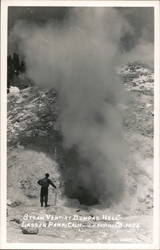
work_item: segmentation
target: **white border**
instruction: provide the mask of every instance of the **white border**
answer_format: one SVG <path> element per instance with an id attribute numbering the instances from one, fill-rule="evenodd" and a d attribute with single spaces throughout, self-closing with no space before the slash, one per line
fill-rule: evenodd
<path id="1" fill-rule="evenodd" d="M 0 249 L 155 249 L 160 249 L 159 232 L 160 234 L 159 226 L 159 222 L 160 218 L 159 213 L 160 203 L 159 198 L 160 194 L 159 190 L 160 186 L 159 156 L 160 154 L 159 145 L 160 145 L 159 141 L 160 135 L 159 131 L 160 125 L 160 115 L 159 111 L 160 103 L 160 88 L 159 84 L 160 68 L 160 61 L 159 57 L 160 53 L 160 2 L 158 1 L 112 1 L 60 1 L 28 0 L 1 0 L 1 70 L 1 160 L 1 199 L 0 220 L 1 224 L 0 230 L 1 240 L 0 244 Z M 6 113 L 7 115 L 7 96 L 6 92 L 7 78 L 6 74 L 7 70 L 7 10 L 8 6 L 76 6 L 76 7 L 80 6 L 99 7 L 103 6 L 110 7 L 154 7 L 155 15 L 155 49 L 154 56 L 155 72 L 154 95 L 154 165 L 154 210 L 153 225 L 154 223 L 153 232 L 153 244 L 84 244 L 58 244 L 48 243 L 50 244 L 42 243 L 7 243 L 6 240 L 6 193 L 6 180 L 7 152 L 6 142 L 7 122 Z"/>

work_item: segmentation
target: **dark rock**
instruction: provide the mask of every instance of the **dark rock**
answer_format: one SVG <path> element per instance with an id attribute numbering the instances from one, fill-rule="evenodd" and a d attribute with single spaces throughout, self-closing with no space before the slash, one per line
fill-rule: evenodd
<path id="1" fill-rule="evenodd" d="M 27 228 L 21 227 L 22 233 L 25 234 L 38 234 L 39 232 L 38 228 Z"/>
<path id="2" fill-rule="evenodd" d="M 12 207 L 16 207 L 21 205 L 21 202 L 19 201 L 12 201 L 8 200 L 7 202 L 7 206 Z"/>

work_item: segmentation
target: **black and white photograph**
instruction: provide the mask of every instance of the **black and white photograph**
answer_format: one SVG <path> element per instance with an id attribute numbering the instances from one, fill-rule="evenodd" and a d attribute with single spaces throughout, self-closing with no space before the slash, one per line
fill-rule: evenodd
<path id="1" fill-rule="evenodd" d="M 155 241 L 154 236 L 155 224 L 154 213 L 157 213 L 157 194 L 155 182 L 158 177 L 157 170 L 155 142 L 155 116 L 156 94 L 155 73 L 155 55 L 157 55 L 155 43 L 155 22 L 156 8 L 153 1 L 142 1 L 147 4 L 120 5 L 118 0 L 116 5 L 99 4 L 95 5 L 85 1 L 78 5 L 73 1 L 69 4 L 54 4 L 53 0 L 46 4 L 42 1 L 32 2 L 20 1 L 13 0 L 7 4 L 6 59 L 6 71 L 4 75 L 7 83 L 1 81 L 6 102 L 6 130 L 1 130 L 7 132 L 2 143 L 6 144 L 6 160 L 2 162 L 1 174 L 6 184 L 6 196 L 5 213 L 6 223 L 6 242 L 11 249 L 17 242 L 22 248 L 39 244 L 44 248 L 47 243 L 54 249 L 54 245 L 74 244 L 80 246 L 96 246 L 95 244 L 105 247 L 116 244 L 116 246 L 127 245 L 130 250 L 133 244 L 139 249 L 144 245 L 151 246 Z"/>

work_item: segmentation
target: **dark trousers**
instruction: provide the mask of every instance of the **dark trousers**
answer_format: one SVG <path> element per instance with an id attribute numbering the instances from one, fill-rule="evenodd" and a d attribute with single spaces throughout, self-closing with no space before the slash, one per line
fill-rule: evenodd
<path id="1" fill-rule="evenodd" d="M 45 206 L 47 206 L 48 198 L 48 188 L 41 187 L 40 198 L 40 202 L 42 207 L 43 206 L 43 202 L 45 202 Z"/>

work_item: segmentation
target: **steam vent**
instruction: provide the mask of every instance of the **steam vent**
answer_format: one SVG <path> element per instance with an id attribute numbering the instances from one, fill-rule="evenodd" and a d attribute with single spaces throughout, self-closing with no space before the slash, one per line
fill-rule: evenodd
<path id="1" fill-rule="evenodd" d="M 153 110 L 154 88 L 153 48 L 154 36 L 153 31 L 154 21 L 153 8 L 147 7 L 67 7 L 9 6 L 8 11 L 8 53 L 7 76 L 7 207 L 8 242 L 39 243 L 142 243 L 150 244 L 152 242 L 153 198 L 153 128 L 154 114 Z"/>

